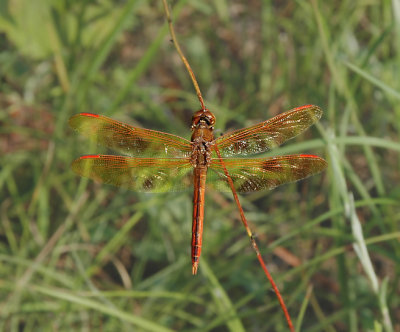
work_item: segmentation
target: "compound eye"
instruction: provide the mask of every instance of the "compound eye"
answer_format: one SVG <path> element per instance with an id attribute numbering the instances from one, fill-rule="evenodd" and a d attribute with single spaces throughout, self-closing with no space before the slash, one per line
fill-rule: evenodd
<path id="1" fill-rule="evenodd" d="M 215 116 L 211 113 L 207 116 L 208 120 L 208 121 L 210 125 L 214 125 L 215 123 Z"/>
<path id="2" fill-rule="evenodd" d="M 202 116 L 205 121 L 206 121 L 208 125 L 214 125 L 215 123 L 215 116 L 208 110 L 204 110 L 203 116 Z"/>
<path id="3" fill-rule="evenodd" d="M 197 125 L 200 121 L 203 121 L 207 123 L 207 125 L 212 126 L 215 124 L 215 117 L 209 110 L 205 109 L 201 110 L 200 110 L 194 113 L 192 117 L 192 127 Z"/>

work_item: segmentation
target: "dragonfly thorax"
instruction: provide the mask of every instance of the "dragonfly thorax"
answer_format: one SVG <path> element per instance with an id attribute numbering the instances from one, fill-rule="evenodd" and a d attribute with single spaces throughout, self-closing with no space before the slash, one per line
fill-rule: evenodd
<path id="1" fill-rule="evenodd" d="M 192 147 L 191 162 L 194 168 L 202 167 L 207 167 L 210 165 L 211 147 L 214 141 L 213 129 L 214 129 L 213 125 L 215 124 L 215 117 L 209 110 L 206 109 L 195 112 L 192 118 L 192 124 L 191 128 L 193 132 L 191 137 Z"/>
<path id="2" fill-rule="evenodd" d="M 209 167 L 210 165 L 211 159 L 211 151 L 210 146 L 211 146 L 210 142 L 205 142 L 197 143 L 193 142 L 191 158 L 191 163 L 194 168 L 198 168 Z"/>

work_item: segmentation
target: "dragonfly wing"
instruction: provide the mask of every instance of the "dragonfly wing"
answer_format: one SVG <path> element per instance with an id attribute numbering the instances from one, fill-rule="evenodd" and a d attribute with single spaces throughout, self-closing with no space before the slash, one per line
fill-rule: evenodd
<path id="1" fill-rule="evenodd" d="M 273 118 L 250 127 L 238 130 L 224 135 L 216 139 L 215 143 L 218 147 L 222 156 L 227 157 L 239 154 L 244 155 L 260 153 L 267 151 L 281 144 L 285 141 L 296 136 L 320 119 L 322 112 L 319 107 L 311 105 L 306 105 L 281 114 Z"/>
<path id="2" fill-rule="evenodd" d="M 225 175 L 223 164 L 224 164 L 234 184 L 236 191 L 241 192 L 250 192 L 268 189 L 272 189 L 283 184 L 296 181 L 320 172 L 326 168 L 327 164 L 325 160 L 319 157 L 312 155 L 290 155 L 270 158 L 256 159 L 223 159 L 221 160 L 213 158 L 210 167 L 211 172 L 208 172 L 207 179 L 208 186 L 221 191 L 231 191 L 226 174 Z"/>
<path id="3" fill-rule="evenodd" d="M 96 181 L 130 189 L 137 191 L 152 192 L 161 192 L 178 191 L 183 190 L 190 186 L 192 182 L 192 167 L 189 159 L 183 158 L 136 158 L 108 155 L 89 155 L 80 157 L 72 163 L 71 168 L 79 175 L 90 178 Z"/>
<path id="4" fill-rule="evenodd" d="M 190 155 L 191 151 L 191 142 L 178 136 L 162 132 L 146 129 L 134 127 L 104 116 L 88 113 L 80 113 L 70 118 L 69 122 L 70 126 L 97 143 L 128 155 L 134 157 L 186 157 Z"/>

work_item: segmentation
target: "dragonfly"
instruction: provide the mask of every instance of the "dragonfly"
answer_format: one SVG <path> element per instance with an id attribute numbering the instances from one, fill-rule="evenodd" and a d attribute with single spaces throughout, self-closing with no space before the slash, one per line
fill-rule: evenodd
<path id="1" fill-rule="evenodd" d="M 278 115 L 268 120 L 249 127 L 231 132 L 215 138 L 213 133 L 216 119 L 213 113 L 207 109 L 201 109 L 193 114 L 191 124 L 191 141 L 169 133 L 136 127 L 114 120 L 105 116 L 89 113 L 80 113 L 70 118 L 69 123 L 71 127 L 95 142 L 124 155 L 85 155 L 75 160 L 71 166 L 72 170 L 83 177 L 87 177 L 99 182 L 143 192 L 164 192 L 185 190 L 193 184 L 194 190 L 191 250 L 192 274 L 197 274 L 202 247 L 205 193 L 206 188 L 222 191 L 231 191 L 228 176 L 237 192 L 245 193 L 275 188 L 280 185 L 299 180 L 323 171 L 327 165 L 325 160 L 315 155 L 301 154 L 261 158 L 241 158 L 244 156 L 253 155 L 269 151 L 301 133 L 320 119 L 322 112 L 318 106 L 306 105 Z"/>

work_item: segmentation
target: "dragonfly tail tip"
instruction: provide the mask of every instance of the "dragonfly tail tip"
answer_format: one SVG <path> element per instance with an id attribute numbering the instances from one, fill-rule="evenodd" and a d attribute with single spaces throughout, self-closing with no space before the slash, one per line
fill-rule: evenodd
<path id="1" fill-rule="evenodd" d="M 197 274 L 198 264 L 197 262 L 193 264 L 192 267 L 192 274 L 195 275 Z"/>

